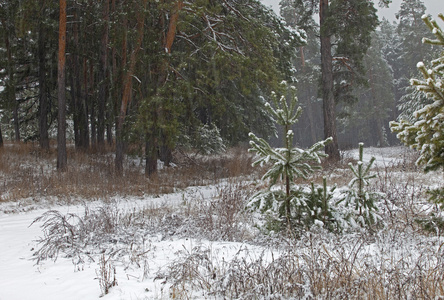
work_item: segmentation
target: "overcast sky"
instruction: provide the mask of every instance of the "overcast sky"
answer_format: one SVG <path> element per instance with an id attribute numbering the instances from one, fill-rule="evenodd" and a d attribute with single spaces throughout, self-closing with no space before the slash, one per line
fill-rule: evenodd
<path id="1" fill-rule="evenodd" d="M 427 9 L 427 13 L 432 15 L 433 18 L 437 19 L 437 13 L 444 13 L 444 0 L 422 0 Z M 391 21 L 395 21 L 395 13 L 399 10 L 400 4 L 403 0 L 393 0 L 392 3 L 388 9 L 382 9 L 378 8 L 380 11 L 380 15 L 386 18 Z M 278 13 L 279 9 L 279 4 L 280 0 L 261 0 L 265 5 L 270 6 Z"/>

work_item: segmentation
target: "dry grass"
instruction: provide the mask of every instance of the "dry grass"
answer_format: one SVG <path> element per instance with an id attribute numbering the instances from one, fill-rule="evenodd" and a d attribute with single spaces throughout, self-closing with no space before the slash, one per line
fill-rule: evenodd
<path id="1" fill-rule="evenodd" d="M 392 240 L 398 232 L 388 231 L 378 236 L 371 236 L 364 234 L 356 236 L 335 236 L 308 233 L 281 253 L 273 255 L 268 251 L 258 252 L 247 248 L 241 249 L 231 261 L 214 259 L 215 253 L 209 248 L 200 246 L 188 251 L 182 251 L 177 259 L 170 264 L 165 272 L 159 274 L 159 278 L 167 278 L 177 299 L 190 299 L 194 291 L 204 290 L 209 295 L 219 296 L 224 299 L 438 299 L 442 299 L 444 295 L 444 283 L 442 249 L 435 250 L 439 243 L 433 242 L 422 245 L 420 240 L 413 239 L 411 244 Z"/>
<path id="2" fill-rule="evenodd" d="M 212 298 L 239 299 L 444 299 L 444 247 L 441 228 L 430 221 L 431 230 L 425 229 L 423 220 L 430 220 L 430 212 L 440 212 L 437 206 L 427 203 L 424 193 L 431 179 L 417 170 L 413 163 L 414 159 L 406 156 L 400 163 L 373 168 L 375 175 L 369 190 L 386 194 L 384 200 L 377 204 L 385 226 L 333 234 L 320 228 L 305 232 L 296 240 L 280 235 L 265 236 L 257 230 L 253 230 L 255 219 L 244 207 L 254 188 L 254 184 L 239 180 L 225 180 L 214 197 L 207 199 L 197 193 L 185 196 L 181 207 L 155 206 L 127 212 L 119 210 L 112 203 L 91 211 L 86 207 L 84 216 L 64 215 L 51 211 L 42 216 L 47 233 L 41 241 L 41 248 L 36 252 L 37 259 L 56 258 L 59 252 L 75 257 L 97 258 L 111 241 L 118 240 L 121 247 L 115 260 L 127 259 L 125 263 L 147 270 L 147 253 L 152 250 L 146 242 L 146 234 L 157 234 L 170 237 L 195 237 L 199 239 L 223 241 L 241 241 L 246 243 L 232 259 L 218 258 L 211 248 L 198 247 L 180 252 L 156 277 L 170 283 L 170 297 L 176 299 L 190 299 L 196 291 Z M 234 149 L 225 155 L 210 157 L 196 157 L 176 156 L 177 167 L 162 169 L 156 178 L 146 179 L 137 160 L 127 159 L 125 176 L 117 178 L 113 173 L 113 153 L 82 153 L 69 149 L 69 171 L 60 175 L 55 169 L 55 153 L 43 153 L 34 145 L 13 144 L 0 151 L 0 176 L 3 201 L 13 201 L 28 197 L 54 196 L 58 199 L 105 199 L 115 195 L 136 195 L 165 193 L 193 185 L 202 185 L 219 182 L 221 178 L 245 176 L 254 180 L 261 176 L 251 168 L 252 158 L 242 149 Z M 319 184 L 323 176 L 329 176 L 328 185 L 346 186 L 351 177 L 345 162 L 338 165 L 325 167 L 324 171 L 313 175 L 312 180 Z M 103 263 L 105 282 L 112 282 L 111 267 Z M 86 255 L 85 244 L 89 247 Z"/>
<path id="3" fill-rule="evenodd" d="M 0 151 L 0 202 L 10 201 L 15 202 L 28 198 L 39 199 L 43 197 L 47 199 L 55 198 L 59 201 L 70 203 L 79 199 L 87 200 L 102 199 L 107 199 L 114 196 L 141 196 L 147 194 L 160 194 L 169 193 L 189 186 L 204 185 L 215 182 L 223 178 L 249 175 L 255 171 L 251 166 L 251 156 L 241 149 L 232 149 L 226 155 L 207 157 L 195 157 L 191 160 L 182 156 L 176 156 L 176 167 L 166 168 L 159 171 L 157 175 L 147 178 L 144 174 L 144 167 L 139 158 L 128 158 L 125 162 L 125 172 L 123 176 L 116 176 L 114 170 L 114 155 L 110 150 L 102 152 L 89 152 L 77 151 L 72 147 L 68 147 L 68 170 L 64 173 L 56 171 L 56 150 L 52 147 L 50 151 L 41 151 L 37 144 L 29 143 L 8 143 Z"/>

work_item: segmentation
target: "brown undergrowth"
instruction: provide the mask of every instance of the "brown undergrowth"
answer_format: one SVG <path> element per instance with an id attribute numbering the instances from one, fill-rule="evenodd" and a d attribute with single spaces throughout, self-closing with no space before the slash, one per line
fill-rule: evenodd
<path id="1" fill-rule="evenodd" d="M 128 156 L 125 161 L 124 174 L 118 177 L 114 170 L 114 154 L 110 148 L 103 151 L 78 151 L 72 146 L 68 148 L 68 171 L 59 173 L 56 169 L 56 150 L 54 146 L 48 151 L 42 151 L 36 143 L 7 143 L 0 151 L 0 202 L 11 201 L 13 202 L 28 198 L 42 198 L 49 199 L 53 197 L 60 201 L 70 202 L 80 199 L 86 200 L 105 199 L 115 196 L 132 196 L 155 195 L 168 193 L 191 186 L 205 185 L 216 182 L 224 178 L 250 175 L 255 171 L 251 166 L 251 156 L 246 153 L 245 149 L 232 149 L 223 155 L 213 156 L 189 156 L 182 154 L 175 155 L 174 166 L 160 169 L 158 174 L 147 178 L 144 173 L 144 165 L 140 158 Z"/>

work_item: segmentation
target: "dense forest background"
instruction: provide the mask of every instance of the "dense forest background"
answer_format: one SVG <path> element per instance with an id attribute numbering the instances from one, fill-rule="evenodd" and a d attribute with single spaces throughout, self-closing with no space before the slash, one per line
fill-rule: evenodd
<path id="1" fill-rule="evenodd" d="M 144 0 L 62 0 L 58 2 L 46 0 L 1 0 L 0 5 L 0 140 L 38 141 L 42 149 L 50 149 L 50 141 L 58 138 L 62 127 L 68 143 L 72 140 L 78 150 L 103 150 L 109 146 L 116 150 L 115 170 L 121 174 L 123 154 L 129 151 L 144 158 L 148 175 L 156 172 L 158 158 L 169 165 L 175 151 L 193 149 L 201 153 L 211 153 L 246 142 L 251 131 L 268 138 L 279 132 L 264 105 L 273 91 L 284 91 L 283 80 L 295 86 L 303 114 L 294 129 L 296 143 L 303 148 L 323 138 L 325 134 L 323 109 L 325 90 L 321 45 L 323 36 L 328 35 L 331 46 L 332 93 L 334 101 L 337 138 L 340 150 L 355 147 L 360 141 L 370 146 L 389 146 L 399 142 L 390 131 L 388 122 L 410 114 L 428 101 L 409 85 L 410 78 L 417 76 L 416 63 L 433 57 L 433 47 L 422 45 L 422 38 L 432 35 L 421 19 L 426 9 L 421 0 L 403 0 L 395 23 L 377 19 L 373 3 L 368 1 L 281 0 L 281 18 L 256 0 L 193 1 L 169 0 L 158 1 Z M 322 12 L 323 7 L 327 7 L 321 27 L 314 18 Z M 64 64 L 64 87 L 60 91 L 61 58 Z M 66 129 L 59 125 L 61 113 L 66 119 Z M 65 20 L 65 37 L 59 33 Z M 67 102 L 60 104 L 61 92 Z M 67 48 L 60 48 L 62 39 Z"/>

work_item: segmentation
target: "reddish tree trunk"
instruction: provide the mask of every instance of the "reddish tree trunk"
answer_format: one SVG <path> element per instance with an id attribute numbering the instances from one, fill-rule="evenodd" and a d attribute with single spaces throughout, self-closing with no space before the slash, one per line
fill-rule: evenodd
<path id="1" fill-rule="evenodd" d="M 135 69 L 137 57 L 142 45 L 144 32 L 144 25 L 145 17 L 143 13 L 146 8 L 148 0 L 144 0 L 143 11 L 139 11 L 137 18 L 137 32 L 138 34 L 136 44 L 133 49 L 130 56 L 130 60 L 128 69 L 124 76 L 123 81 L 123 90 L 120 111 L 117 121 L 116 132 L 116 150 L 115 165 L 116 171 L 119 175 L 123 174 L 123 157 L 124 151 L 123 128 L 128 106 L 131 100 L 132 82 L 133 77 Z M 124 54 L 126 57 L 126 41 L 124 41 Z"/>
<path id="2" fill-rule="evenodd" d="M 59 29 L 59 40 L 58 63 L 58 124 L 57 147 L 57 169 L 64 172 L 67 168 L 66 134 L 66 102 L 65 79 L 65 67 L 66 59 L 65 55 L 66 51 L 66 0 L 60 0 Z"/>

